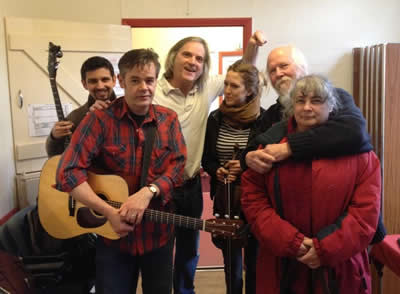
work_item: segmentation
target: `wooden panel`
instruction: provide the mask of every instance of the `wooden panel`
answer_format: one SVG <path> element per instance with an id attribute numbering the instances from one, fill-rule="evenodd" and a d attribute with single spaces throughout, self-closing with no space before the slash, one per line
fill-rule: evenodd
<path id="1" fill-rule="evenodd" d="M 386 47 L 386 58 L 385 81 L 384 85 L 385 89 L 385 107 L 384 130 L 384 155 L 384 191 L 385 191 L 383 208 L 384 212 L 384 222 L 389 234 L 400 234 L 400 184 L 400 154 L 398 151 L 400 144 L 400 120 L 398 119 L 400 108 L 400 44 L 388 44 Z M 385 294 L 392 294 L 399 293 L 400 285 L 400 279 L 386 270 L 384 276 L 384 282 L 383 289 Z"/>
<path id="2" fill-rule="evenodd" d="M 367 47 L 363 49 L 363 61 L 362 59 L 363 67 L 363 76 L 362 85 L 363 97 L 362 95 L 363 106 L 362 111 L 368 123 L 369 103 L 369 98 L 368 100 L 369 95 L 368 91 L 369 75 L 369 62 L 368 64 L 369 56 L 369 51 Z M 368 129 L 368 125 L 367 123 L 367 127 Z"/>
<path id="3" fill-rule="evenodd" d="M 382 84 L 383 84 L 384 52 L 384 45 L 380 44 L 382 45 L 377 46 L 376 51 L 376 57 L 375 59 L 377 64 L 376 79 L 376 102 L 375 106 L 376 110 L 376 122 L 375 120 L 376 127 L 375 150 L 378 156 L 383 164 L 383 120 L 384 114 L 383 116 L 384 111 L 383 106 L 384 105 L 383 101 L 384 97 L 383 88 Z"/>
<path id="4" fill-rule="evenodd" d="M 371 139 L 374 145 L 374 149 L 381 161 L 383 173 L 383 180 L 382 207 L 385 225 L 389 234 L 400 234 L 400 187 L 398 183 L 400 180 L 400 155 L 397 148 L 400 144 L 400 121 L 397 117 L 400 110 L 400 44 L 380 45 L 362 48 L 357 48 L 353 50 L 354 58 L 354 86 L 357 104 L 358 104 L 367 121 L 367 128 L 371 135 Z M 379 292 L 379 288 L 378 277 L 374 269 L 372 271 L 373 285 L 373 293 L 397 294 L 400 287 L 400 279 L 393 274 L 389 269 L 385 268 L 382 283 L 382 292 Z"/>
<path id="5" fill-rule="evenodd" d="M 354 48 L 353 51 L 353 96 L 355 103 L 359 108 L 360 106 L 360 66 L 361 60 L 360 62 L 361 54 L 361 48 Z"/>

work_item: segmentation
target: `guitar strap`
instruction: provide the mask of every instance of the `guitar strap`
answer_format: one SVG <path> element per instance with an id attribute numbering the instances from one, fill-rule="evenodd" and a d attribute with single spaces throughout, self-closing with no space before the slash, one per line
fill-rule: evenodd
<path id="1" fill-rule="evenodd" d="M 144 129 L 145 137 L 144 148 L 144 152 L 142 162 L 142 169 L 140 181 L 140 188 L 144 187 L 146 184 L 147 177 L 149 164 L 150 163 L 151 155 L 152 150 L 156 132 L 156 127 L 155 123 L 150 123 L 148 127 Z"/>

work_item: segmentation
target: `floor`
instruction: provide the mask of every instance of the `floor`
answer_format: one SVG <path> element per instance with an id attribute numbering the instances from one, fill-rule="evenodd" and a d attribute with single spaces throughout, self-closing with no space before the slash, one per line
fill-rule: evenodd
<path id="1" fill-rule="evenodd" d="M 199 270 L 196 272 L 195 285 L 195 290 L 196 294 L 226 294 L 225 284 L 224 279 L 224 273 L 223 269 L 219 270 Z M 142 294 L 142 291 L 139 285 L 136 294 Z"/>

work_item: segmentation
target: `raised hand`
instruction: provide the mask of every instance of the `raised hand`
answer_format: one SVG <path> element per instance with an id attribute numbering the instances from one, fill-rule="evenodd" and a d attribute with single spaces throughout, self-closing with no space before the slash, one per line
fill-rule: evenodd
<path id="1" fill-rule="evenodd" d="M 250 41 L 252 41 L 258 46 L 262 46 L 267 43 L 267 41 L 265 37 L 263 32 L 259 30 L 257 30 L 252 36 L 250 39 Z"/>

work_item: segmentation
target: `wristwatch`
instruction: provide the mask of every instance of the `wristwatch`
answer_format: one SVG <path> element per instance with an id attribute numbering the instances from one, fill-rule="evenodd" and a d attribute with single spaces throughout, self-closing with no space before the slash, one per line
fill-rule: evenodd
<path id="1" fill-rule="evenodd" d="M 147 186 L 152 193 L 153 193 L 153 197 L 156 197 L 157 195 L 157 189 L 154 184 L 151 184 L 147 185 Z"/>

